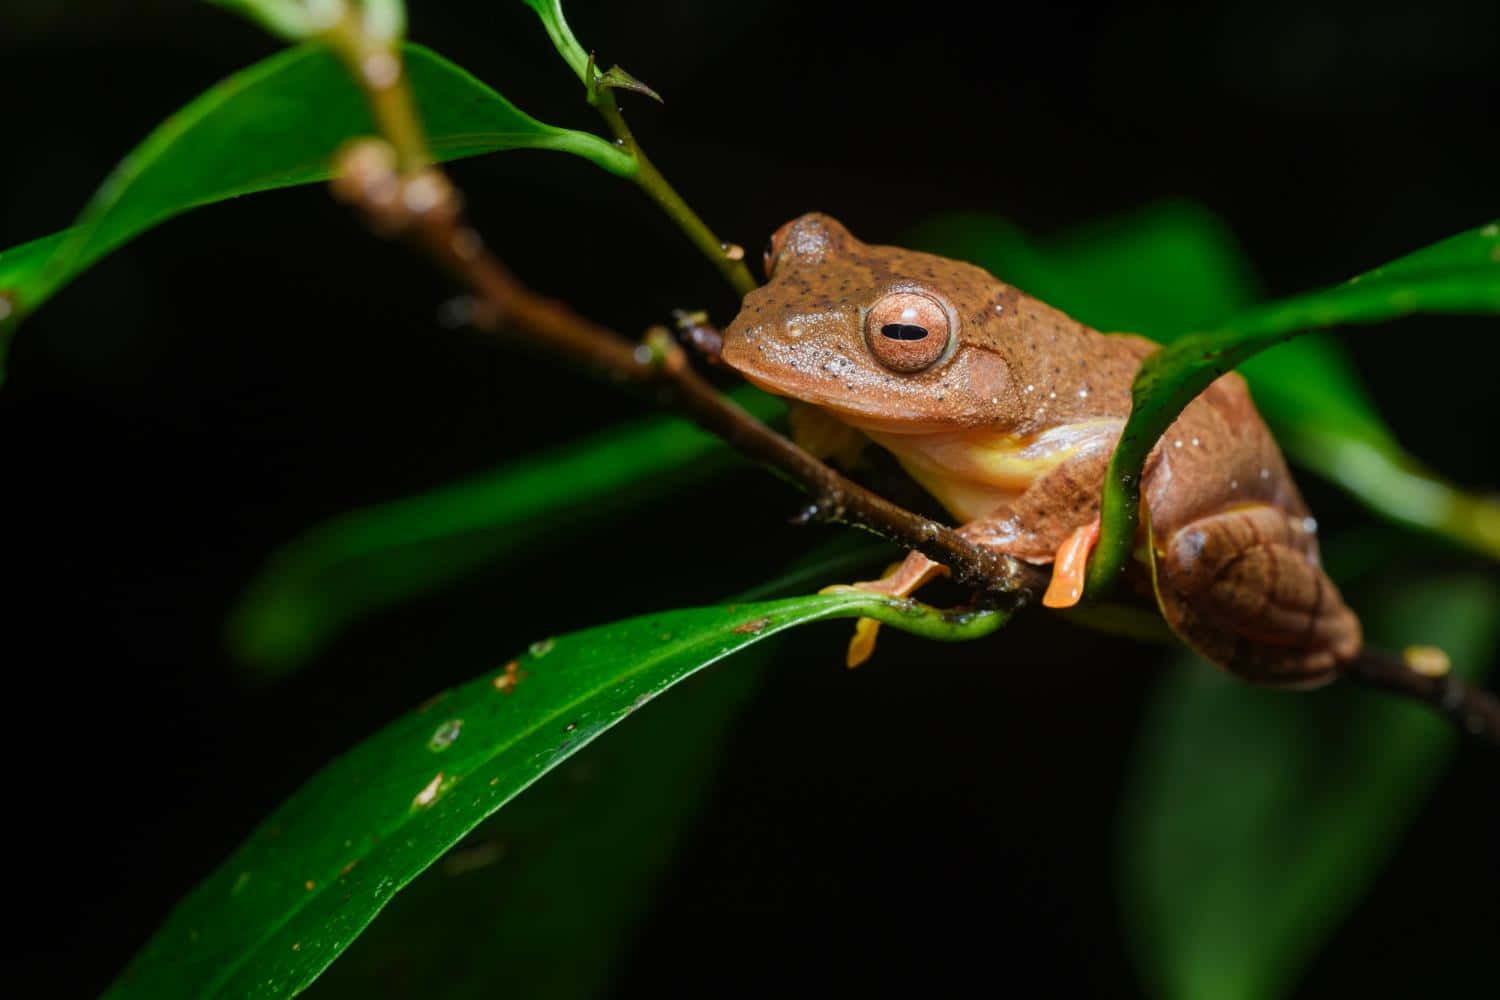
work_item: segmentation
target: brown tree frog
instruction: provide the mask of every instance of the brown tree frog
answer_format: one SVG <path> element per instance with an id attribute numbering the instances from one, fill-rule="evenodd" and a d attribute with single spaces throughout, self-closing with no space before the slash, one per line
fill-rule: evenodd
<path id="1" fill-rule="evenodd" d="M 1155 343 L 1129 334 L 1100 334 L 972 265 L 905 249 L 863 244 L 827 215 L 809 213 L 779 228 L 766 248 L 767 285 L 749 294 L 724 336 L 723 359 L 756 385 L 794 401 L 793 430 L 800 443 L 824 457 L 846 453 L 862 439 L 883 447 L 962 524 L 961 533 L 979 544 L 1054 570 L 1043 604 L 1065 608 L 1080 599 L 1085 562 L 1098 533 L 1099 493 L 1107 463 L 1129 411 L 1132 377 Z M 1223 375 L 1189 405 L 1154 448 L 1144 472 L 1142 532 L 1129 578 L 1154 597 L 1170 627 L 1207 658 L 1259 683 L 1307 687 L 1327 680 L 1361 649 L 1361 627 L 1320 565 L 1314 523 L 1240 375 Z M 857 586 L 905 597 L 944 569 L 915 551 L 884 579 Z M 865 626 L 850 649 L 851 666 L 873 649 L 873 627 Z"/>

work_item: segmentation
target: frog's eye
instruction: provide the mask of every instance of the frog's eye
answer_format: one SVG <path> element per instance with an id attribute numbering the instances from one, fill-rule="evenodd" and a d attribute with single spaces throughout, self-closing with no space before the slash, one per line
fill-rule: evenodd
<path id="1" fill-rule="evenodd" d="M 768 239 L 763 250 L 763 267 L 766 278 L 770 279 L 773 274 L 777 260 L 785 243 L 787 233 L 793 223 L 789 222 L 779 227 Z"/>
<path id="2" fill-rule="evenodd" d="M 949 314 L 936 300 L 924 294 L 913 292 L 895 292 L 880 298 L 868 312 L 865 327 L 866 341 L 875 358 L 885 367 L 897 372 L 913 373 L 925 370 L 945 356 L 952 338 L 952 325 Z"/>

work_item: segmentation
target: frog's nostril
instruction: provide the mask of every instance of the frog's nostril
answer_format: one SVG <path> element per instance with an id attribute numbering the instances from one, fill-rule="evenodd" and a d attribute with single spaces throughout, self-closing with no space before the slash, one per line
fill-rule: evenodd
<path id="1" fill-rule="evenodd" d="M 929 330 L 921 325 L 900 323 L 890 323 L 881 327 L 881 335 L 892 340 L 905 341 L 917 341 L 926 338 L 929 334 Z"/>

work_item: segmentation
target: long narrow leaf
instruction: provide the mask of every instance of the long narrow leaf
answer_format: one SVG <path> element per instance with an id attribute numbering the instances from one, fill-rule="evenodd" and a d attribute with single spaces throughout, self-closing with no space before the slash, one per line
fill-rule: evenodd
<path id="1" fill-rule="evenodd" d="M 508 665 L 429 701 L 329 765 L 272 814 L 238 850 L 185 899 L 108 992 L 114 998 L 291 996 L 304 988 L 365 928 L 390 898 L 490 814 L 646 701 L 701 668 L 788 628 L 828 619 L 867 616 L 930 638 L 960 640 L 986 635 L 1005 621 L 996 611 L 952 618 L 932 609 L 858 591 L 762 603 L 665 612 L 540 642 Z"/>
<path id="2" fill-rule="evenodd" d="M 1089 566 L 1089 590 L 1095 594 L 1107 587 L 1124 567 L 1133 546 L 1139 511 L 1139 480 L 1146 457 L 1162 433 L 1192 399 L 1218 377 L 1255 354 L 1307 330 L 1343 324 L 1379 322 L 1418 312 L 1457 313 L 1500 313 L 1500 224 L 1490 223 L 1414 253 L 1332 289 L 1310 293 L 1256 308 L 1208 332 L 1187 337 L 1157 351 L 1145 361 L 1133 387 L 1133 410 L 1111 461 L 1102 496 L 1103 531 Z"/>
<path id="3" fill-rule="evenodd" d="M 289 49 L 237 73 L 204 93 L 161 125 L 120 163 L 71 229 L 0 253 L 0 292 L 8 302 L 10 315 L 0 325 L 0 351 L 19 318 L 34 310 L 85 268 L 138 234 L 188 209 L 241 195 L 327 179 L 333 154 L 346 139 L 374 130 L 364 97 L 337 59 L 322 45 L 309 44 Z M 449 160 L 495 151 L 520 148 L 552 149 L 578 155 L 615 174 L 628 177 L 636 170 L 633 158 L 592 134 L 558 128 L 533 119 L 466 71 L 424 47 L 405 45 L 405 63 L 435 158 Z"/>
<path id="4" fill-rule="evenodd" d="M 669 864 L 688 824 L 711 793 L 712 779 L 738 713 L 755 694 L 790 637 L 781 637 L 738 654 L 732 669 L 702 671 L 645 709 L 642 720 L 613 730 L 495 814 L 397 896 L 360 938 L 314 983 L 309 996 L 327 998 L 420 994 L 443 1000 L 488 999 L 499 991 L 533 1000 L 584 1000 L 601 995 L 640 918 L 653 904 L 652 887 Z M 797 593 L 831 581 L 853 580 L 899 555 L 892 545 L 849 531 L 801 557 L 783 573 L 736 599 L 747 600 Z"/>

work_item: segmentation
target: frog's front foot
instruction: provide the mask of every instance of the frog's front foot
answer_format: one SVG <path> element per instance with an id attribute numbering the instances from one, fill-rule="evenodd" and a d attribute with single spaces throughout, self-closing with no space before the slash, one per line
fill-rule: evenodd
<path id="1" fill-rule="evenodd" d="M 820 593 L 831 593 L 855 589 L 904 599 L 937 576 L 946 574 L 947 568 L 919 552 L 911 551 L 902 563 L 892 565 L 879 580 L 862 582 L 851 585 L 838 585 L 825 588 Z M 846 666 L 852 669 L 865 661 L 873 654 L 880 622 L 869 618 L 859 618 L 846 653 Z"/>
<path id="2" fill-rule="evenodd" d="M 1048 587 L 1042 599 L 1042 604 L 1047 607 L 1060 609 L 1075 606 L 1080 600 L 1084 589 L 1088 557 L 1099 538 L 1101 521 L 1096 517 L 1088 523 L 1074 530 L 1058 548 L 1053 563 L 1053 573 Z"/>

